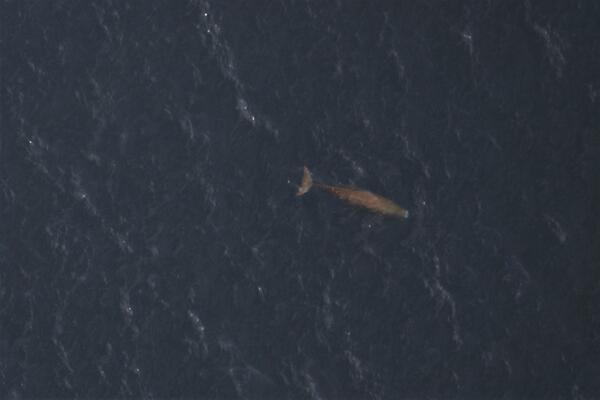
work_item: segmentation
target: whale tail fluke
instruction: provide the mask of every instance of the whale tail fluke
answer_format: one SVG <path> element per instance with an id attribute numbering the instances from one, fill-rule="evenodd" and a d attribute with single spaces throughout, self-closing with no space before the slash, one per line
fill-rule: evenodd
<path id="1" fill-rule="evenodd" d="M 307 167 L 305 165 L 301 185 L 298 189 L 298 190 L 296 194 L 297 196 L 301 196 L 308 192 L 311 188 L 313 184 L 313 182 L 311 174 Z"/>

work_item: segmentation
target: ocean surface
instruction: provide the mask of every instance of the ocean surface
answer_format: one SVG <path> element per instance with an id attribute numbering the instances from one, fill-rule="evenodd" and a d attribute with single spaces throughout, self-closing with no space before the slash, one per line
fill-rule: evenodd
<path id="1" fill-rule="evenodd" d="M 543 2 L 524 0 L 418 1 L 63 0 L 57 1 L 1 0 L 0 237 L 0 398 L 163 399 L 600 399 L 600 3 L 593 0 Z M 316 187 L 303 197 L 294 196 L 306 165 L 320 183 L 356 186 L 387 197 L 410 211 L 409 219 L 390 218 L 353 207 Z"/>

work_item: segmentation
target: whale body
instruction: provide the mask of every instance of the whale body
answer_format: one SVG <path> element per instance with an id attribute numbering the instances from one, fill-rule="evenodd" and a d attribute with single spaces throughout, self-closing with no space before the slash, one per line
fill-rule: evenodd
<path id="1" fill-rule="evenodd" d="M 335 186 L 314 182 L 311 173 L 305 165 L 304 169 L 302 181 L 296 195 L 301 196 L 308 192 L 314 186 L 322 189 L 351 204 L 362 207 L 381 214 L 403 218 L 409 218 L 409 211 L 398 205 L 392 201 L 369 191 L 347 186 Z"/>

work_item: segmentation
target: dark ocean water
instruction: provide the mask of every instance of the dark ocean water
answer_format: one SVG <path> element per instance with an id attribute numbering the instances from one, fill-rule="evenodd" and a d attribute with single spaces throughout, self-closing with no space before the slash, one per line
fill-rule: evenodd
<path id="1" fill-rule="evenodd" d="M 74 1 L 3 0 L 1 8 L 0 233 L 0 398 L 387 399 L 600 399 L 600 3 L 593 1 L 337 1 Z M 316 189 L 299 199 L 294 194 L 305 164 L 321 182 L 357 185 L 390 198 L 411 211 L 409 220 L 387 218 L 354 208 Z"/>

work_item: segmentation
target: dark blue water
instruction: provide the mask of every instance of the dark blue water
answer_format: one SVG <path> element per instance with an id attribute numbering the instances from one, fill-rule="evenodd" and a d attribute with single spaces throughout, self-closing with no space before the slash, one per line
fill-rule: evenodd
<path id="1" fill-rule="evenodd" d="M 0 176 L 0 398 L 387 399 L 432 398 L 600 399 L 600 5 L 596 2 L 464 1 L 337 2 L 315 1 L 2 1 Z M 316 188 L 300 199 L 294 195 L 305 164 L 322 183 L 356 185 L 387 197 L 410 210 L 409 220 L 388 218 L 349 206 Z"/>

